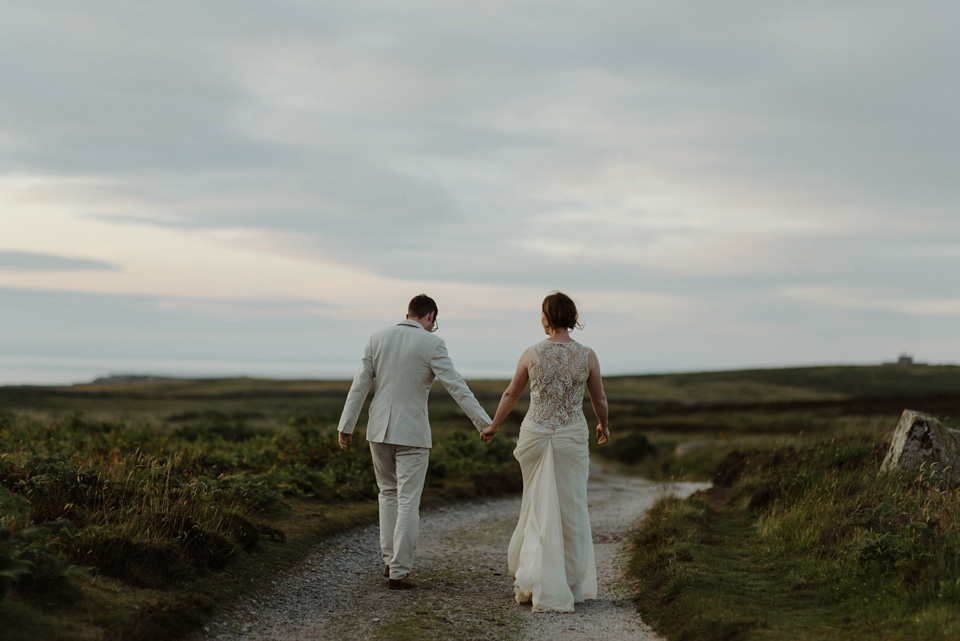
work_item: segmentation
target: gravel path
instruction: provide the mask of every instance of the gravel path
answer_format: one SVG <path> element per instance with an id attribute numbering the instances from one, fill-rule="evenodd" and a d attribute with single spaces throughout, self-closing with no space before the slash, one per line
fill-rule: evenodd
<path id="1" fill-rule="evenodd" d="M 599 598 L 576 606 L 574 614 L 536 613 L 514 602 L 512 583 L 506 568 L 506 547 L 519 514 L 519 496 L 422 512 L 417 557 L 412 575 L 419 585 L 414 591 L 389 591 L 381 570 L 376 526 L 351 531 L 328 541 L 292 572 L 273 581 L 272 589 L 245 601 L 230 612 L 223 614 L 187 641 L 297 641 L 333 639 L 340 641 L 367 640 L 468 641 L 484 639 L 546 641 L 586 640 L 641 641 L 660 639 L 639 617 L 630 601 L 630 589 L 623 575 L 625 542 L 649 506 L 666 494 L 688 495 L 707 486 L 701 483 L 655 484 L 644 480 L 611 475 L 596 466 L 591 471 L 588 497 L 598 570 Z"/>

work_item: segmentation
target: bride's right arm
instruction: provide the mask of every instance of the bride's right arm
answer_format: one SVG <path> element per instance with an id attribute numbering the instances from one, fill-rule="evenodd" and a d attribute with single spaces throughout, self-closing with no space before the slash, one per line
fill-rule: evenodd
<path id="1" fill-rule="evenodd" d="M 495 434 L 499 429 L 500 425 L 504 422 L 519 400 L 528 382 L 529 349 L 524 352 L 519 360 L 514 376 L 510 383 L 503 393 L 494 418 L 490 428 Z"/>

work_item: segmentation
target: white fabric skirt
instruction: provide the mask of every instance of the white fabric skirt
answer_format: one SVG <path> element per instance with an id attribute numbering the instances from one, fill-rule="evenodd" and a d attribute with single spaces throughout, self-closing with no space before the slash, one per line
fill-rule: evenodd
<path id="1" fill-rule="evenodd" d="M 589 475 L 589 428 L 585 421 L 554 430 L 543 427 L 528 419 L 524 419 L 514 455 L 520 464 L 523 478 L 523 492 L 520 517 L 508 548 L 508 568 L 513 578 L 517 603 L 531 603 L 534 611 L 574 612 L 574 603 L 597 597 L 597 574 L 587 504 L 587 483 Z"/>

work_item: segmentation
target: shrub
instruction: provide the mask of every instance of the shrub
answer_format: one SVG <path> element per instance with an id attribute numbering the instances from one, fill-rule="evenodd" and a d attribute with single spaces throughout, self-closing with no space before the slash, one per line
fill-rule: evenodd
<path id="1" fill-rule="evenodd" d="M 602 450 L 607 457 L 624 464 L 631 465 L 639 462 L 650 456 L 656 456 L 657 452 L 656 447 L 651 444 L 645 435 L 637 432 L 631 432 L 613 439 L 606 449 Z"/>
<path id="2" fill-rule="evenodd" d="M 275 430 L 254 429 L 247 422 L 258 416 L 251 413 L 194 412 L 171 416 L 166 421 L 176 426 L 169 431 L 134 428 L 122 422 L 88 421 L 79 415 L 48 424 L 0 415 L 0 586 L 0 597 L 12 589 L 23 595 L 68 597 L 81 567 L 144 588 L 167 589 L 202 574 L 222 569 L 243 550 L 255 550 L 263 539 L 284 541 L 284 532 L 255 523 L 256 516 L 281 508 L 285 499 L 296 498 L 327 502 L 376 498 L 377 490 L 369 448 L 359 432 L 348 452 L 339 451 L 335 428 L 308 417 L 297 417 Z M 474 496 L 519 488 L 520 482 L 510 443 L 500 438 L 488 447 L 474 433 L 464 430 L 438 438 L 431 460 L 439 473 L 428 477 L 432 491 L 459 496 Z"/>
<path id="3" fill-rule="evenodd" d="M 24 498 L 0 486 L 0 599 L 12 588 L 26 598 L 48 602 L 65 601 L 76 597 L 78 592 L 73 579 L 86 573 L 83 569 L 71 566 L 62 555 L 58 535 L 59 531 L 72 529 L 72 523 L 64 520 L 35 524 L 29 520 L 29 502 Z"/>

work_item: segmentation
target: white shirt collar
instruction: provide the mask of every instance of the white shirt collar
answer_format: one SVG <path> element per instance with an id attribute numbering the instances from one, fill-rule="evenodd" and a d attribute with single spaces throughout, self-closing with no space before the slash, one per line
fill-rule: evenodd
<path id="1" fill-rule="evenodd" d="M 418 322 L 414 320 L 410 319 L 405 319 L 397 324 L 400 326 L 407 326 L 417 328 L 426 331 L 424 327 Z"/>

